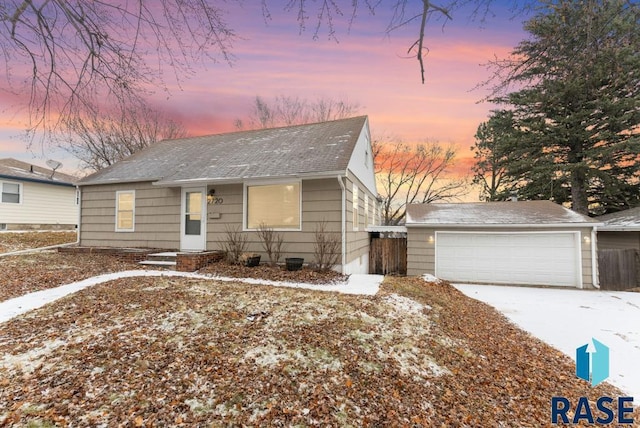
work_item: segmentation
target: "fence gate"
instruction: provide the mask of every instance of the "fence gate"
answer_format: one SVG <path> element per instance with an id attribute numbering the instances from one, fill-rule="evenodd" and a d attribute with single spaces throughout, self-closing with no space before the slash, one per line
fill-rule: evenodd
<path id="1" fill-rule="evenodd" d="M 598 251 L 599 276 L 601 289 L 606 290 L 624 290 L 640 286 L 640 251 L 632 249 L 604 249 Z"/>
<path id="2" fill-rule="evenodd" d="M 397 274 L 406 275 L 407 269 L 407 238 L 371 238 L 369 269 L 371 274 Z"/>

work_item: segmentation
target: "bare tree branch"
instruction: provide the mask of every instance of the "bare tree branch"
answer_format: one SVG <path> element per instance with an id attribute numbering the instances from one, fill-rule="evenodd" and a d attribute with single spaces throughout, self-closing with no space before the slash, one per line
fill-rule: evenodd
<path id="1" fill-rule="evenodd" d="M 456 150 L 451 146 L 445 148 L 437 142 L 430 142 L 414 146 L 398 141 L 383 145 L 379 141 L 374 144 L 373 151 L 376 168 L 376 179 L 382 199 L 382 214 L 384 223 L 393 225 L 404 222 L 406 208 L 408 204 L 417 203 L 427 203 L 457 199 L 467 194 L 467 178 L 456 178 L 451 171 L 455 163 Z"/>
<path id="2" fill-rule="evenodd" d="M 104 168 L 139 151 L 160 140 L 185 137 L 186 133 L 183 126 L 144 105 L 132 106 L 124 112 L 120 111 L 105 112 L 99 111 L 79 117 L 68 118 L 64 122 L 66 133 L 59 146 L 71 153 L 79 159 L 83 167 L 96 171 Z"/>

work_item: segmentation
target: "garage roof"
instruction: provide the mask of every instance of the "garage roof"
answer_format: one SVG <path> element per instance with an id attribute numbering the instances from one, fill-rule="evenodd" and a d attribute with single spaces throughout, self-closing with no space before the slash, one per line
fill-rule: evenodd
<path id="1" fill-rule="evenodd" d="M 480 227 L 520 227 L 524 226 L 535 227 L 565 226 L 582 227 L 588 227 L 598 225 L 597 221 L 550 201 L 538 201 L 455 203 L 412 204 L 407 207 L 406 226 L 416 226 Z"/>
<path id="2" fill-rule="evenodd" d="M 605 215 L 596 218 L 599 221 L 605 224 L 598 229 L 606 231 L 640 231 L 640 207 L 639 207 Z"/>

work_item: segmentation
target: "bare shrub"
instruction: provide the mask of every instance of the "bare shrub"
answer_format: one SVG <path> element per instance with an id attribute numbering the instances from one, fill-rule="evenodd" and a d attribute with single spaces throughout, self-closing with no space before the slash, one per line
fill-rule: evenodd
<path id="1" fill-rule="evenodd" d="M 225 235 L 226 233 L 226 239 L 223 245 L 227 255 L 229 262 L 236 264 L 241 263 L 242 257 L 246 250 L 248 243 L 248 239 L 247 235 L 240 231 L 238 227 L 231 227 L 227 225 Z"/>
<path id="2" fill-rule="evenodd" d="M 267 254 L 271 266 L 276 266 L 280 259 L 283 252 L 284 239 L 281 233 L 276 232 L 265 224 L 261 223 L 257 229 L 257 233 L 263 248 Z"/>
<path id="3" fill-rule="evenodd" d="M 332 233 L 327 231 L 327 222 L 324 220 L 316 224 L 314 248 L 315 268 L 319 271 L 324 271 L 329 270 L 339 262 L 341 254 L 341 236 L 337 233 Z"/>

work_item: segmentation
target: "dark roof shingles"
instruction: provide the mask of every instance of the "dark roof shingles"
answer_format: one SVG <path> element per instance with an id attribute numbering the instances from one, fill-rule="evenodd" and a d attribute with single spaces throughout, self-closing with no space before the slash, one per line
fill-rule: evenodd
<path id="1" fill-rule="evenodd" d="M 357 140 L 366 122 L 366 115 L 354 118 L 289 127 L 255 130 L 163 141 L 158 143 L 82 180 L 80 184 L 91 184 L 134 181 L 155 181 L 174 182 L 196 180 L 230 180 L 234 179 L 278 177 L 346 170 Z"/>

